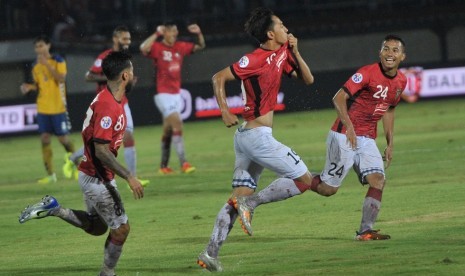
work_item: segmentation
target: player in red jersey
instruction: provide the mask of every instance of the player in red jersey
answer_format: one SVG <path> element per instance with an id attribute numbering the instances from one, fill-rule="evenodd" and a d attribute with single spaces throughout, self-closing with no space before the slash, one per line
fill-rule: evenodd
<path id="1" fill-rule="evenodd" d="M 84 121 L 82 135 L 85 147 L 85 154 L 79 166 L 79 183 L 83 192 L 87 210 L 74 210 L 62 207 L 53 196 L 45 196 L 40 203 L 27 207 L 20 215 L 19 222 L 23 223 L 31 219 L 38 219 L 50 216 L 56 216 L 77 227 L 81 228 L 89 234 L 97 236 L 105 234 L 110 227 L 109 235 L 105 242 L 103 266 L 99 275 L 104 276 L 113 276 L 116 265 L 122 252 L 122 248 L 128 236 L 130 228 L 126 214 L 113 176 L 116 174 L 127 181 L 136 199 L 143 198 L 143 188 L 139 180 L 127 169 L 120 164 L 116 159 L 118 148 L 122 142 L 126 124 L 126 118 L 122 103 L 125 94 L 129 92 L 133 83 L 133 67 L 128 54 L 121 52 L 111 52 L 103 61 L 103 71 L 108 80 L 108 86 L 99 93 L 90 105 L 86 113 L 86 117 Z"/>
<path id="2" fill-rule="evenodd" d="M 406 86 L 407 81 L 405 75 L 398 70 L 399 65 L 406 57 L 404 41 L 399 37 L 394 35 L 387 35 L 384 40 L 379 54 L 380 62 L 364 66 L 353 75 L 334 96 L 333 100 L 338 116 L 328 135 L 327 142 L 327 152 L 325 168 L 312 184 L 310 189 L 321 195 L 330 196 L 335 194 L 341 185 L 344 178 L 353 166 L 362 185 L 370 185 L 363 204 L 361 225 L 356 235 L 355 240 L 381 240 L 390 239 L 389 235 L 379 233 L 379 229 L 374 231 L 373 226 L 380 210 L 383 191 L 385 184 L 385 167 L 389 167 L 393 157 L 393 151 L 394 111 L 401 98 L 402 93 Z M 377 124 L 382 119 L 387 145 L 382 156 L 375 142 L 377 135 Z M 387 162 L 384 167 L 383 158 Z"/>
<path id="3" fill-rule="evenodd" d="M 290 34 L 279 17 L 275 16 L 271 10 L 264 8 L 254 10 L 245 25 L 245 31 L 259 41 L 260 47 L 254 51 L 242 57 L 239 61 L 215 74 L 213 78 L 213 87 L 216 98 L 221 111 L 224 124 L 228 127 L 238 124 L 238 117 L 230 112 L 226 99 L 225 82 L 235 80 L 241 80 L 245 105 L 242 115 L 245 121 L 237 130 L 234 137 L 234 144 L 236 160 L 232 183 L 233 190 L 232 195 L 218 213 L 210 240 L 204 251 L 198 257 L 197 263 L 210 271 L 222 271 L 223 269 L 218 257 L 220 247 L 226 239 L 237 217 L 240 216 L 243 228 L 246 233 L 253 235 L 250 223 L 256 202 L 260 200 L 260 204 L 283 200 L 303 193 L 311 186 L 312 176 L 307 167 L 296 152 L 276 140 L 272 135 L 272 129 L 274 109 L 277 102 L 277 96 L 283 75 L 301 78 L 307 86 L 314 82 L 314 78 L 308 66 L 299 53 L 297 38 Z M 254 192 L 264 168 L 269 169 L 281 177 L 255 195 Z"/>
<path id="4" fill-rule="evenodd" d="M 195 167 L 191 166 L 186 160 L 182 132 L 182 120 L 180 114 L 181 103 L 182 99 L 180 94 L 181 86 L 181 70 L 184 57 L 205 48 L 205 41 L 200 28 L 197 24 L 188 25 L 188 31 L 193 34 L 197 35 L 197 43 L 177 41 L 178 29 L 174 22 L 169 22 L 157 27 L 156 32 L 147 38 L 140 46 L 142 54 L 152 59 L 157 72 L 156 77 L 157 94 L 154 97 L 155 104 L 161 113 L 163 118 L 163 132 L 161 140 L 161 151 L 162 153 L 159 173 L 164 174 L 170 174 L 174 172 L 168 165 L 170 155 L 171 143 L 173 143 L 179 159 L 182 172 L 187 173 L 195 172 Z M 155 41 L 161 36 L 163 36 L 162 42 Z"/>
<path id="5" fill-rule="evenodd" d="M 131 35 L 128 28 L 122 25 L 115 28 L 113 32 L 113 47 L 99 54 L 99 55 L 90 69 L 86 74 L 85 79 L 89 82 L 97 82 L 97 94 L 107 86 L 107 79 L 103 73 L 102 68 L 102 60 L 112 52 L 123 51 L 129 51 L 129 47 L 131 43 Z M 133 136 L 134 129 L 134 125 L 127 97 L 123 96 L 122 102 L 127 118 L 127 124 L 123 140 L 124 150 L 124 157 L 126 164 L 133 175 L 137 175 L 136 170 L 137 161 L 134 134 Z M 83 155 L 83 149 L 79 149 L 77 153 L 70 156 L 70 160 L 74 162 Z M 150 182 L 147 180 L 141 180 L 144 186 Z"/>

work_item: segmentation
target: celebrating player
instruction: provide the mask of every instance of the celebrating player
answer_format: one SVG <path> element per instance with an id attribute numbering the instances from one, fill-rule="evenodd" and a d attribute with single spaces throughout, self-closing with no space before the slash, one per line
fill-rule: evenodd
<path id="1" fill-rule="evenodd" d="M 155 104 L 161 113 L 163 118 L 163 132 L 161 140 L 161 161 L 159 173 L 164 174 L 170 174 L 175 172 L 168 166 L 171 148 L 171 143 L 173 143 L 179 159 L 182 173 L 191 173 L 195 171 L 195 167 L 191 166 L 186 160 L 182 132 L 182 120 L 180 115 L 181 101 L 180 88 L 181 90 L 181 69 L 184 57 L 205 48 L 205 40 L 200 28 L 197 24 L 188 25 L 188 31 L 193 34 L 197 35 L 197 43 L 177 41 L 178 31 L 177 24 L 169 22 L 157 27 L 156 32 L 147 38 L 140 46 L 141 53 L 152 59 L 155 67 L 157 71 L 156 78 L 157 93 L 154 97 Z M 159 36 L 164 36 L 161 42 L 156 41 Z"/>
<path id="2" fill-rule="evenodd" d="M 117 152 L 123 139 L 124 132 L 126 128 L 126 117 L 122 103 L 126 93 L 130 92 L 133 82 L 133 67 L 128 54 L 121 52 L 112 52 L 103 60 L 102 69 L 108 81 L 106 86 L 94 99 L 87 111 L 83 126 L 82 135 L 85 147 L 85 154 L 79 168 L 79 183 L 84 196 L 88 211 L 74 210 L 61 207 L 56 199 L 51 196 L 45 196 L 39 203 L 26 207 L 19 217 L 19 222 L 23 223 L 31 219 L 38 219 L 50 216 L 56 216 L 77 227 L 81 228 L 89 234 L 98 236 L 105 234 L 109 226 L 110 231 L 105 243 L 103 264 L 100 274 L 102 276 L 113 276 L 116 265 L 122 252 L 122 248 L 129 233 L 130 226 L 113 176 L 116 174 L 127 181 L 136 199 L 143 198 L 143 188 L 139 180 L 127 169 L 120 164 L 116 158 Z"/>
<path id="3" fill-rule="evenodd" d="M 89 82 L 97 82 L 97 94 L 107 86 L 107 79 L 102 70 L 102 61 L 106 56 L 112 52 L 125 51 L 129 51 L 129 47 L 131 43 L 131 35 L 128 28 L 125 26 L 117 26 L 113 32 L 113 44 L 112 48 L 106 50 L 99 55 L 90 69 L 86 74 L 85 79 Z M 134 126 L 132 116 L 127 97 L 123 96 L 122 102 L 127 119 L 127 123 L 123 140 L 124 150 L 124 158 L 130 172 L 136 177 L 136 168 L 137 164 L 135 142 L 133 133 L 134 131 Z M 69 158 L 75 163 L 83 154 L 83 147 Z M 141 180 L 144 186 L 149 183 L 149 180 Z"/>
<path id="4" fill-rule="evenodd" d="M 38 183 L 44 184 L 56 182 L 57 178 L 53 168 L 51 140 L 51 135 L 54 133 L 69 155 L 74 152 L 74 146 L 68 135 L 71 128 L 67 113 L 65 80 L 67 72 L 66 63 L 64 59 L 58 55 L 51 55 L 50 51 L 51 45 L 50 40 L 47 36 L 41 35 L 34 40 L 34 50 L 37 55 L 37 59 L 32 68 L 33 84 L 27 83 L 23 83 L 19 88 L 24 95 L 32 91 L 38 91 L 37 102 L 37 109 L 38 113 L 37 118 L 42 147 L 42 155 L 44 164 L 48 175 L 38 180 Z M 69 161 L 63 166 L 76 170 L 74 164 Z M 70 178 L 66 173 L 65 177 Z"/>
<path id="5" fill-rule="evenodd" d="M 401 94 L 406 86 L 406 77 L 398 69 L 399 65 L 406 57 L 404 41 L 400 37 L 393 35 L 387 35 L 384 40 L 379 54 L 380 62 L 361 67 L 343 86 L 336 94 L 333 100 L 338 116 L 327 137 L 327 151 L 325 167 L 320 176 L 314 177 L 319 181 L 314 181 L 311 186 L 312 190 L 323 196 L 330 196 L 335 194 L 341 185 L 350 168 L 354 167 L 360 182 L 364 185 L 369 185 L 362 209 L 362 218 L 359 230 L 356 235 L 355 240 L 381 240 L 390 239 L 389 235 L 379 233 L 379 229 L 374 231 L 373 226 L 380 210 L 383 191 L 385 184 L 385 170 L 383 162 L 384 157 L 387 169 L 392 161 L 394 144 L 393 138 L 394 126 L 394 111 L 401 98 Z M 382 119 L 387 146 L 382 157 L 375 141 L 377 134 L 377 123 Z"/>
<path id="6" fill-rule="evenodd" d="M 233 192 L 227 203 L 219 211 L 210 240 L 206 248 L 198 257 L 197 263 L 210 271 L 222 271 L 223 269 L 218 257 L 220 247 L 226 239 L 239 213 L 245 232 L 252 236 L 252 230 L 250 226 L 253 210 L 247 206 L 245 200 L 249 198 L 258 198 L 264 203 L 279 201 L 298 195 L 309 189 L 312 181 L 312 176 L 304 163 L 296 152 L 276 140 L 272 135 L 272 129 L 274 109 L 283 74 L 302 79 L 306 85 L 313 84 L 314 78 L 309 67 L 301 56 L 298 49 L 298 39 L 288 32 L 282 21 L 271 10 L 264 8 L 257 8 L 252 13 L 245 25 L 245 31 L 260 42 L 260 47 L 254 51 L 242 57 L 239 61 L 215 74 L 213 78 L 213 89 L 222 114 L 223 123 L 228 127 L 238 124 L 238 117 L 230 112 L 226 99 L 225 82 L 237 79 L 242 82 L 245 105 L 242 115 L 245 121 L 237 130 L 234 137 L 235 159 L 235 168 L 232 182 Z M 257 194 L 252 195 L 257 187 L 260 176 L 265 167 L 281 176 Z"/>

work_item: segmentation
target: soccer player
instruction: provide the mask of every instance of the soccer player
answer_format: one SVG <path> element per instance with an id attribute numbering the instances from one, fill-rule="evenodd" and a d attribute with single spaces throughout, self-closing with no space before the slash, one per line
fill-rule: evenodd
<path id="1" fill-rule="evenodd" d="M 106 50 L 99 55 L 90 69 L 85 76 L 86 81 L 91 82 L 97 82 L 97 93 L 106 87 L 107 83 L 107 79 L 102 71 L 102 61 L 106 56 L 112 52 L 123 51 L 129 51 L 129 47 L 131 43 L 131 35 L 128 28 L 125 26 L 117 26 L 113 32 L 113 44 L 112 48 Z M 135 141 L 133 133 L 134 127 L 132 116 L 127 97 L 123 96 L 122 102 L 127 118 L 127 124 L 123 140 L 124 150 L 124 158 L 130 172 L 134 175 L 136 175 L 136 166 L 137 162 L 136 155 Z M 75 163 L 83 154 L 83 147 L 77 151 L 79 152 L 69 157 Z M 147 180 L 141 180 L 144 186 L 150 182 Z"/>
<path id="2" fill-rule="evenodd" d="M 108 81 L 107 86 L 94 98 L 87 111 L 83 126 L 82 136 L 85 147 L 85 154 L 79 166 L 79 184 L 84 195 L 87 211 L 69 209 L 62 207 L 54 197 L 46 195 L 39 203 L 26 207 L 19 217 L 19 222 L 23 223 L 31 219 L 39 219 L 50 216 L 56 216 L 73 225 L 82 229 L 89 234 L 97 236 L 105 234 L 110 227 L 109 234 L 105 242 L 103 264 L 100 274 L 101 276 L 114 275 L 114 271 L 122 251 L 123 246 L 128 236 L 130 228 L 127 216 L 115 182 L 114 175 L 118 175 L 127 181 L 136 199 L 143 198 L 143 188 L 139 180 L 127 169 L 120 164 L 115 157 L 122 141 L 127 122 L 122 102 L 125 96 L 131 89 L 133 82 L 133 67 L 128 54 L 121 52 L 112 52 L 103 60 L 102 69 Z"/>
<path id="3" fill-rule="evenodd" d="M 37 118 L 42 147 L 42 154 L 47 176 L 38 180 L 38 183 L 43 184 L 52 183 L 58 181 L 53 166 L 51 140 L 52 134 L 56 135 L 68 154 L 74 153 L 74 146 L 69 137 L 70 125 L 67 112 L 65 79 L 67 72 L 66 63 L 64 59 L 58 55 L 50 53 L 51 43 L 49 38 L 43 34 L 34 39 L 34 48 L 37 58 L 32 68 L 32 74 L 34 83 L 25 83 L 21 84 L 20 89 L 24 95 L 32 91 L 38 91 L 37 102 Z M 74 164 L 69 161 L 64 166 L 76 171 Z M 65 174 L 65 177 L 69 178 L 71 177 Z"/>
<path id="4" fill-rule="evenodd" d="M 384 157 L 387 169 L 392 161 L 394 144 L 393 136 L 394 130 L 394 116 L 395 108 L 401 99 L 401 95 L 406 86 L 407 82 L 405 75 L 398 70 L 399 64 L 406 58 L 405 43 L 399 36 L 389 35 L 384 38 L 379 54 L 380 62 L 361 67 L 339 90 L 333 98 L 333 102 L 338 116 L 327 137 L 327 147 L 326 164 L 320 176 L 316 176 L 311 186 L 311 190 L 323 196 L 331 196 L 337 192 L 349 170 L 353 167 L 362 185 L 368 185 L 368 190 L 366 194 L 362 209 L 362 217 L 360 227 L 356 234 L 355 239 L 360 241 L 371 240 L 383 240 L 390 239 L 390 235 L 382 234 L 378 230 L 374 230 L 373 226 L 380 210 L 383 191 L 385 184 L 385 170 L 383 162 Z M 387 145 L 382 156 L 375 142 L 377 135 L 377 124 L 378 120 L 382 120 Z"/>
<path id="5" fill-rule="evenodd" d="M 210 240 L 204 251 L 198 257 L 197 263 L 210 271 L 222 271 L 223 269 L 218 257 L 220 247 L 226 239 L 235 221 L 239 214 L 250 220 L 253 210 L 245 210 L 244 198 L 259 198 L 264 203 L 279 201 L 301 194 L 311 187 L 312 177 L 306 166 L 297 153 L 287 146 L 277 141 L 272 135 L 272 131 L 274 108 L 277 102 L 277 96 L 283 75 L 301 78 L 306 85 L 313 84 L 314 78 L 310 69 L 300 54 L 298 47 L 298 39 L 288 32 L 282 21 L 271 10 L 264 8 L 257 8 L 252 13 L 245 25 L 245 31 L 259 41 L 260 47 L 242 57 L 239 61 L 215 74 L 212 79 L 214 92 L 222 114 L 222 119 L 227 128 L 238 124 L 238 117 L 230 112 L 226 99 L 225 82 L 236 79 L 242 82 L 245 105 L 242 115 L 245 121 L 237 130 L 234 137 L 234 146 L 236 159 L 232 183 L 233 192 L 231 197 L 218 213 Z M 264 168 L 269 169 L 280 176 L 258 194 L 254 194 L 261 174 Z M 252 236 L 252 230 L 250 226 L 245 225 L 246 220 L 241 219 L 245 232 Z"/>
<path id="6" fill-rule="evenodd" d="M 159 173 L 165 175 L 175 172 L 168 166 L 172 142 L 174 144 L 180 163 L 182 173 L 191 173 L 195 171 L 195 167 L 192 166 L 186 161 L 183 138 L 183 126 L 180 114 L 181 102 L 180 87 L 181 89 L 181 69 L 184 57 L 205 48 L 205 40 L 200 28 L 197 24 L 192 24 L 188 26 L 188 31 L 193 34 L 197 35 L 197 42 L 194 43 L 177 40 L 178 34 L 178 29 L 176 24 L 172 22 L 168 22 L 163 25 L 157 27 L 156 32 L 147 38 L 140 46 L 142 54 L 152 59 L 157 72 L 156 77 L 157 94 L 154 97 L 155 104 L 161 113 L 163 118 L 163 132 L 161 140 L 161 161 Z M 162 41 L 155 41 L 162 36 Z"/>

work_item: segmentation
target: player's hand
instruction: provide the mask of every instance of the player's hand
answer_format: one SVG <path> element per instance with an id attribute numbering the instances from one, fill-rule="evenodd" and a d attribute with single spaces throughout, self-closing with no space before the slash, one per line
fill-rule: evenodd
<path id="1" fill-rule="evenodd" d="M 165 26 L 161 25 L 159 25 L 158 27 L 157 25 L 156 32 L 158 36 L 163 36 L 165 31 Z"/>
<path id="2" fill-rule="evenodd" d="M 31 89 L 30 90 L 30 85 L 26 83 L 24 83 L 20 85 L 20 90 L 23 95 L 27 94 Z"/>
<path id="3" fill-rule="evenodd" d="M 196 34 L 200 34 L 201 32 L 201 31 L 200 27 L 196 24 L 190 24 L 192 25 L 188 25 L 187 28 L 190 33 Z"/>
<path id="4" fill-rule="evenodd" d="M 389 146 L 385 148 L 384 153 L 383 159 L 385 162 L 385 169 L 387 169 L 390 165 L 392 160 L 393 154 L 393 150 L 392 146 Z"/>
<path id="5" fill-rule="evenodd" d="M 46 56 L 41 54 L 37 56 L 37 59 L 40 64 L 46 65 L 48 62 L 48 61 L 47 57 L 44 57 Z"/>
<path id="6" fill-rule="evenodd" d="M 144 189 L 139 180 L 136 178 L 132 176 L 128 179 L 129 186 L 131 189 L 135 199 L 138 199 L 143 198 L 144 193 Z"/>
<path id="7" fill-rule="evenodd" d="M 348 128 L 346 132 L 347 142 L 350 146 L 351 148 L 355 150 L 357 147 L 357 139 L 356 134 L 353 128 Z"/>
<path id="8" fill-rule="evenodd" d="M 238 124 L 239 122 L 238 117 L 234 114 L 228 111 L 224 112 L 222 112 L 222 117 L 223 121 L 226 126 L 226 127 L 230 128 L 230 127 Z"/>
<path id="9" fill-rule="evenodd" d="M 291 47 L 294 53 L 298 53 L 298 39 L 290 33 L 291 34 L 288 34 L 289 47 Z"/>

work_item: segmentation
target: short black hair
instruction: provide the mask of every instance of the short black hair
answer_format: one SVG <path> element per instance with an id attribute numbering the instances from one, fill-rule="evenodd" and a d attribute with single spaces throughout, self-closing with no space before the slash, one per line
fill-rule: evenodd
<path id="1" fill-rule="evenodd" d="M 129 32 L 129 28 L 127 26 L 123 25 L 120 25 L 116 27 L 113 31 L 113 37 L 117 36 L 119 33 L 124 32 Z"/>
<path id="2" fill-rule="evenodd" d="M 260 7 L 253 10 L 249 18 L 246 22 L 244 26 L 245 32 L 253 37 L 261 43 L 265 43 L 268 39 L 267 32 L 272 29 L 274 22 L 272 21 L 272 17 L 274 14 L 269 8 Z"/>
<path id="3" fill-rule="evenodd" d="M 51 43 L 50 39 L 47 35 L 43 34 L 40 35 L 36 37 L 35 38 L 33 42 L 35 44 L 39 42 L 43 42 L 47 44 L 50 44 Z"/>
<path id="4" fill-rule="evenodd" d="M 131 66 L 131 55 L 125 52 L 117 51 L 112 51 L 108 56 L 103 59 L 102 65 L 102 69 L 104 74 L 107 78 L 107 79 L 112 81 L 116 80 L 121 72 Z"/>
<path id="5" fill-rule="evenodd" d="M 406 46 L 404 41 L 400 36 L 392 34 L 387 34 L 389 35 L 386 35 L 383 41 L 383 44 L 381 45 L 384 45 L 384 42 L 387 41 L 393 40 L 398 41 L 401 43 L 403 50 L 404 54 L 406 51 Z"/>
<path id="6" fill-rule="evenodd" d="M 163 22 L 163 26 L 167 27 L 176 26 L 177 26 L 177 25 L 176 21 L 172 20 L 168 20 Z"/>

